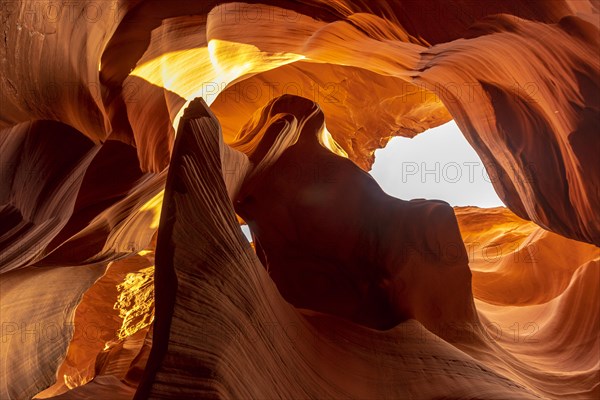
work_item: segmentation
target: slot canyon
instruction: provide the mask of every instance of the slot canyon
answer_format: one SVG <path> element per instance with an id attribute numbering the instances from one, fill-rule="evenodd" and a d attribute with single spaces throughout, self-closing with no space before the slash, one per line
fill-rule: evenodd
<path id="1" fill-rule="evenodd" d="M 271 0 L 239 2 L 180 0 L 98 0 L 54 1 L 20 0 L 1 2 L 0 85 L 0 399 L 94 399 L 105 400 L 186 399 L 591 399 L 600 396 L 600 0 Z M 369 174 L 377 154 L 394 137 L 412 138 L 452 120 L 488 170 L 492 187 L 505 207 L 452 206 L 441 198 L 394 198 Z"/>

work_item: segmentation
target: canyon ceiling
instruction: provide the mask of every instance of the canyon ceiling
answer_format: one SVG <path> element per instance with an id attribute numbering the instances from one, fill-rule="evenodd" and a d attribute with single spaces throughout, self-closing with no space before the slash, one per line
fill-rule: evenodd
<path id="1" fill-rule="evenodd" d="M 240 3 L 182 0 L 10 1 L 1 3 L 0 85 L 0 399 L 146 399 L 349 399 L 600 399 L 600 2 L 593 0 L 264 1 Z M 453 119 L 486 166 L 505 208 L 454 207 L 436 199 L 397 199 L 385 194 L 368 174 L 375 152 L 395 136 L 411 137 Z M 254 239 L 250 244 L 239 227 L 247 222 Z"/>

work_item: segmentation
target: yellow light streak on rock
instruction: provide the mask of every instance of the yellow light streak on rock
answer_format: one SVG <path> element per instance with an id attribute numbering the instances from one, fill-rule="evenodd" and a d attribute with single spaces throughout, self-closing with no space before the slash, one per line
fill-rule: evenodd
<path id="1" fill-rule="evenodd" d="M 172 124 L 176 128 L 183 111 L 189 102 L 195 98 L 202 97 L 209 106 L 227 86 L 241 77 L 267 71 L 305 58 L 304 56 L 292 53 L 268 53 L 251 44 L 239 43 L 216 39 L 208 41 L 208 46 L 165 53 L 160 56 L 138 66 L 131 72 L 131 76 L 137 76 L 157 86 L 162 87 L 186 99 L 186 103 L 175 117 Z"/>
<path id="2" fill-rule="evenodd" d="M 119 317 L 123 319 L 122 325 L 117 334 L 120 340 L 132 335 L 142 329 L 151 324 L 154 318 L 154 271 L 155 267 L 152 266 L 136 272 L 127 274 L 125 280 L 117 286 L 120 293 L 114 308 L 119 310 Z"/>
<path id="3" fill-rule="evenodd" d="M 139 211 L 149 211 L 153 212 L 153 218 L 150 226 L 153 229 L 157 229 L 159 225 L 162 205 L 164 194 L 164 189 L 156 195 L 142 206 Z"/>
<path id="4" fill-rule="evenodd" d="M 324 124 L 323 128 L 319 134 L 318 138 L 321 145 L 325 147 L 334 153 L 345 158 L 348 158 L 348 154 L 346 152 L 335 140 L 327 129 Z"/>

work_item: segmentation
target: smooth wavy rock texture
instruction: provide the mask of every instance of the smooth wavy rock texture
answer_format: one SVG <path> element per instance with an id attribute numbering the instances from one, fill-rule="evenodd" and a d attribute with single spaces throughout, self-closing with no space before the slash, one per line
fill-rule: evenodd
<path id="1" fill-rule="evenodd" d="M 600 399 L 600 217 L 600 4 L 595 0 L 415 1 L 314 0 L 246 2 L 131 0 L 55 2 L 22 0 L 1 2 L 0 63 L 0 399 L 146 399 L 270 399 L 341 398 L 368 399 Z M 375 152 L 395 136 L 411 137 L 453 119 L 483 161 L 506 208 L 452 207 L 441 201 L 388 197 L 368 174 Z M 252 244 L 241 234 L 240 223 L 251 226 Z"/>
<path id="2" fill-rule="evenodd" d="M 368 397 L 393 398 L 418 392 L 414 370 L 419 364 L 432 369 L 430 374 L 439 378 L 439 384 L 420 391 L 422 396 L 435 398 L 452 391 L 467 397 L 477 393 L 492 397 L 536 398 L 527 389 L 495 373 L 441 339 L 436 343 L 435 336 L 416 321 L 403 322 L 384 332 L 365 328 L 328 315 L 295 309 L 281 297 L 280 291 L 289 288 L 269 276 L 241 233 L 222 175 L 219 125 L 202 100 L 192 102 L 181 120 L 167 184 L 157 248 L 156 300 L 157 310 L 153 347 L 144 376 L 135 398 L 190 398 L 196 396 L 211 398 L 265 398 Z M 460 388 L 452 388 L 454 379 L 446 379 L 434 370 L 453 365 L 461 379 Z M 419 354 L 425 350 L 418 347 L 433 345 L 433 354 Z M 310 121 L 299 125 L 314 135 Z M 417 342 L 405 330 L 419 332 Z M 204 360 L 195 368 L 189 368 L 193 360 Z M 335 307 L 327 310 L 334 314 L 343 314 Z M 309 293 L 314 285 L 309 281 L 305 287 Z M 341 364 L 352 370 L 340 371 Z M 193 245 L 208 240 L 208 245 Z M 337 297 L 345 301 L 344 292 Z M 191 225 L 190 219 L 200 222 Z M 312 292 L 314 298 L 321 294 Z"/>

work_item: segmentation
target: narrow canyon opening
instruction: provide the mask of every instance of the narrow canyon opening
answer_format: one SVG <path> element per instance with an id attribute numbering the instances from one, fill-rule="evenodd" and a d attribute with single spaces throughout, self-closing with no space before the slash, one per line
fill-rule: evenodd
<path id="1" fill-rule="evenodd" d="M 369 172 L 386 193 L 397 198 L 405 200 L 422 198 L 447 201 L 453 207 L 473 206 L 483 208 L 506 207 L 495 191 L 492 183 L 497 175 L 493 165 L 486 165 L 463 135 L 453 119 L 452 120 L 444 124 L 421 133 L 412 138 L 400 136 L 391 138 L 384 148 L 375 151 L 375 163 Z M 241 228 L 248 241 L 252 242 L 252 234 L 248 225 L 242 225 Z"/>
<path id="2" fill-rule="evenodd" d="M 392 196 L 406 200 L 418 198 L 445 200 L 452 206 L 473 206 L 488 208 L 504 206 L 491 184 L 495 176 L 492 165 L 486 166 L 464 136 L 453 120 L 440 126 L 428 130 L 412 138 L 400 137 L 393 137 L 385 147 L 375 152 L 375 162 L 370 172 L 385 192 Z"/>

